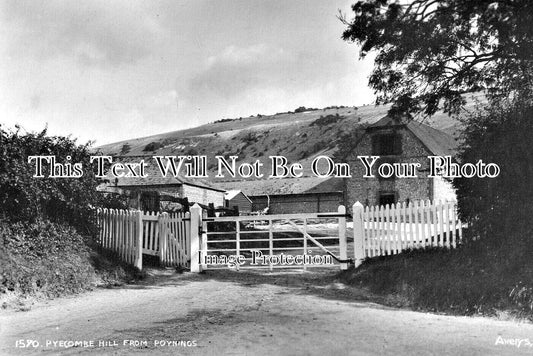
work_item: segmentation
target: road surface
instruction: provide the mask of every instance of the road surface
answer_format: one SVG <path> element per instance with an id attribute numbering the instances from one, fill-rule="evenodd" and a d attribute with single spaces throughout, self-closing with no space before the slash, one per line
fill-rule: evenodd
<path id="1" fill-rule="evenodd" d="M 320 273 L 292 274 L 256 274 L 248 272 L 214 271 L 201 275 L 179 274 L 168 270 L 152 272 L 153 276 L 138 285 L 128 285 L 111 289 L 100 289 L 74 297 L 62 298 L 38 304 L 27 312 L 2 311 L 0 315 L 0 355 L 23 355 L 27 354 L 62 355 L 127 355 L 131 354 L 228 355 L 398 355 L 404 354 L 441 355 L 493 355 L 533 354 L 533 325 L 478 317 L 456 317 L 416 312 L 385 307 L 371 301 L 376 299 L 359 289 L 346 286 L 334 280 L 335 271 Z"/>

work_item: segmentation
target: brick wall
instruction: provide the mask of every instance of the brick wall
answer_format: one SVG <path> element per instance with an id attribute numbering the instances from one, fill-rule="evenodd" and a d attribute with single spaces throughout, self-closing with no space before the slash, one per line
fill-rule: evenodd
<path id="1" fill-rule="evenodd" d="M 392 129 L 381 129 L 377 131 L 366 134 L 359 143 L 353 154 L 346 161 L 350 164 L 352 177 L 345 180 L 348 205 L 352 206 L 356 201 L 360 201 L 364 205 L 378 205 L 380 201 L 380 193 L 394 193 L 397 202 L 401 202 L 428 199 L 433 199 L 435 185 L 432 178 L 428 178 L 429 161 L 427 157 L 430 153 L 412 132 L 403 128 L 393 131 L 400 137 L 401 143 L 401 154 L 396 156 L 388 156 L 383 158 L 386 162 L 390 157 L 391 161 L 413 163 L 419 162 L 421 166 L 417 171 L 417 178 L 378 179 L 379 175 L 375 172 L 376 178 L 362 178 L 365 172 L 363 163 L 356 157 L 362 155 L 374 156 L 372 141 L 372 136 L 381 133 L 393 133 Z M 378 161 L 375 165 L 376 170 L 380 162 Z"/>

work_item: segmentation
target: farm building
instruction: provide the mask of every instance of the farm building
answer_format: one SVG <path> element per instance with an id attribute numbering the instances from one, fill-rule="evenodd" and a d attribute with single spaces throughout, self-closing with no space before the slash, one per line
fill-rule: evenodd
<path id="1" fill-rule="evenodd" d="M 394 120 L 390 117 L 386 116 L 366 129 L 366 133 L 357 144 L 353 152 L 346 158 L 346 162 L 350 164 L 352 177 L 345 180 L 346 184 L 345 189 L 349 205 L 359 201 L 365 205 L 380 205 L 419 200 L 455 200 L 455 192 L 450 181 L 440 177 L 429 177 L 429 163 L 428 156 L 435 155 L 439 156 L 454 155 L 457 143 L 453 136 L 419 122 L 413 121 Z M 377 174 L 375 178 L 364 178 L 364 164 L 356 157 L 361 155 L 374 156 L 381 156 L 375 167 L 384 162 L 391 163 L 399 162 L 404 163 L 421 163 L 416 178 L 397 178 L 393 175 L 389 178 L 383 178 Z"/>
<path id="2" fill-rule="evenodd" d="M 252 212 L 252 200 L 245 194 L 240 190 L 231 190 L 226 192 L 225 197 L 225 207 L 231 209 L 237 209 L 238 212 L 242 214 L 248 214 Z"/>
<path id="3" fill-rule="evenodd" d="M 225 193 L 223 189 L 215 188 L 209 183 L 203 180 L 180 177 L 175 177 L 169 174 L 165 177 L 162 176 L 156 164 L 147 157 L 127 157 L 118 161 L 122 163 L 129 162 L 138 162 L 144 158 L 146 163 L 145 178 L 137 177 L 128 177 L 116 178 L 112 181 L 99 188 L 99 190 L 116 193 L 127 194 L 130 200 L 130 207 L 147 211 L 159 211 L 162 209 L 171 210 L 181 208 L 181 205 L 186 202 L 190 204 L 198 203 L 206 206 L 211 204 L 215 207 L 224 207 Z"/>
<path id="4" fill-rule="evenodd" d="M 327 179 L 314 177 L 304 177 L 300 178 L 292 178 L 234 181 L 217 182 L 213 184 L 218 188 L 226 187 L 226 189 L 238 188 L 249 197 L 252 202 L 252 211 L 266 211 L 270 214 L 301 213 L 314 212 L 330 212 L 337 211 L 339 205 L 344 203 L 345 198 L 342 179 L 336 178 L 331 178 Z"/>

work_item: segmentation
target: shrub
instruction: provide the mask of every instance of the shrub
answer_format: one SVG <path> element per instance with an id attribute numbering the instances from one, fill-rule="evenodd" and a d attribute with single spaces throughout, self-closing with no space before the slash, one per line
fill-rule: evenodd
<path id="1" fill-rule="evenodd" d="M 127 143 L 123 145 L 120 152 L 120 155 L 124 155 L 130 152 L 131 148 L 131 146 Z"/>
<path id="2" fill-rule="evenodd" d="M 343 116 L 340 116 L 337 112 L 335 115 L 331 115 L 321 116 L 310 124 L 309 126 L 319 126 L 319 127 L 328 125 L 336 123 L 346 118 Z"/>
<path id="3" fill-rule="evenodd" d="M 504 105 L 494 105 L 466 119 L 462 145 L 458 157 L 459 161 L 475 163 L 480 159 L 487 163 L 492 162 L 498 164 L 501 171 L 497 178 L 467 178 L 457 179 L 453 182 L 457 190 L 459 209 L 462 218 L 470 223 L 473 230 L 472 237 L 478 237 L 495 247 L 522 249 L 530 244 L 532 228 L 530 222 L 530 214 L 533 209 L 533 190 L 530 185 L 533 178 L 533 151 L 530 146 L 533 141 L 533 102 L 523 99 Z"/>
<path id="4" fill-rule="evenodd" d="M 81 232 L 93 231 L 92 216 L 92 208 L 100 205 L 105 199 L 101 193 L 96 191 L 96 187 L 102 182 L 95 177 L 95 172 L 91 169 L 90 156 L 95 153 L 90 152 L 90 143 L 83 145 L 77 145 L 76 141 L 67 137 L 47 136 L 46 132 L 20 134 L 19 130 L 8 132 L 0 128 L 0 216 L 15 222 L 33 222 L 39 219 L 48 219 L 55 222 L 61 223 L 65 222 L 73 226 Z M 58 163 L 63 163 L 67 161 L 66 157 L 71 156 L 70 163 L 81 163 L 84 168 L 83 176 L 78 178 L 34 178 L 35 168 L 35 163 L 28 163 L 28 156 L 55 156 Z M 46 164 L 43 170 L 45 177 L 51 172 Z"/>
<path id="5" fill-rule="evenodd" d="M 148 151 L 155 151 L 160 148 L 163 147 L 161 143 L 159 142 L 154 142 L 156 141 L 152 142 L 151 142 L 144 147 L 143 151 L 147 152 Z"/>

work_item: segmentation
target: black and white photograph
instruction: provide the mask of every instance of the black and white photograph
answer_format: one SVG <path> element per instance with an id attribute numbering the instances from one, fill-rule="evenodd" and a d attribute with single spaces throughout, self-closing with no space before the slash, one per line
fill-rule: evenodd
<path id="1" fill-rule="evenodd" d="M 0 0 L 0 355 L 533 355 L 533 1 L 523 0 Z"/>

